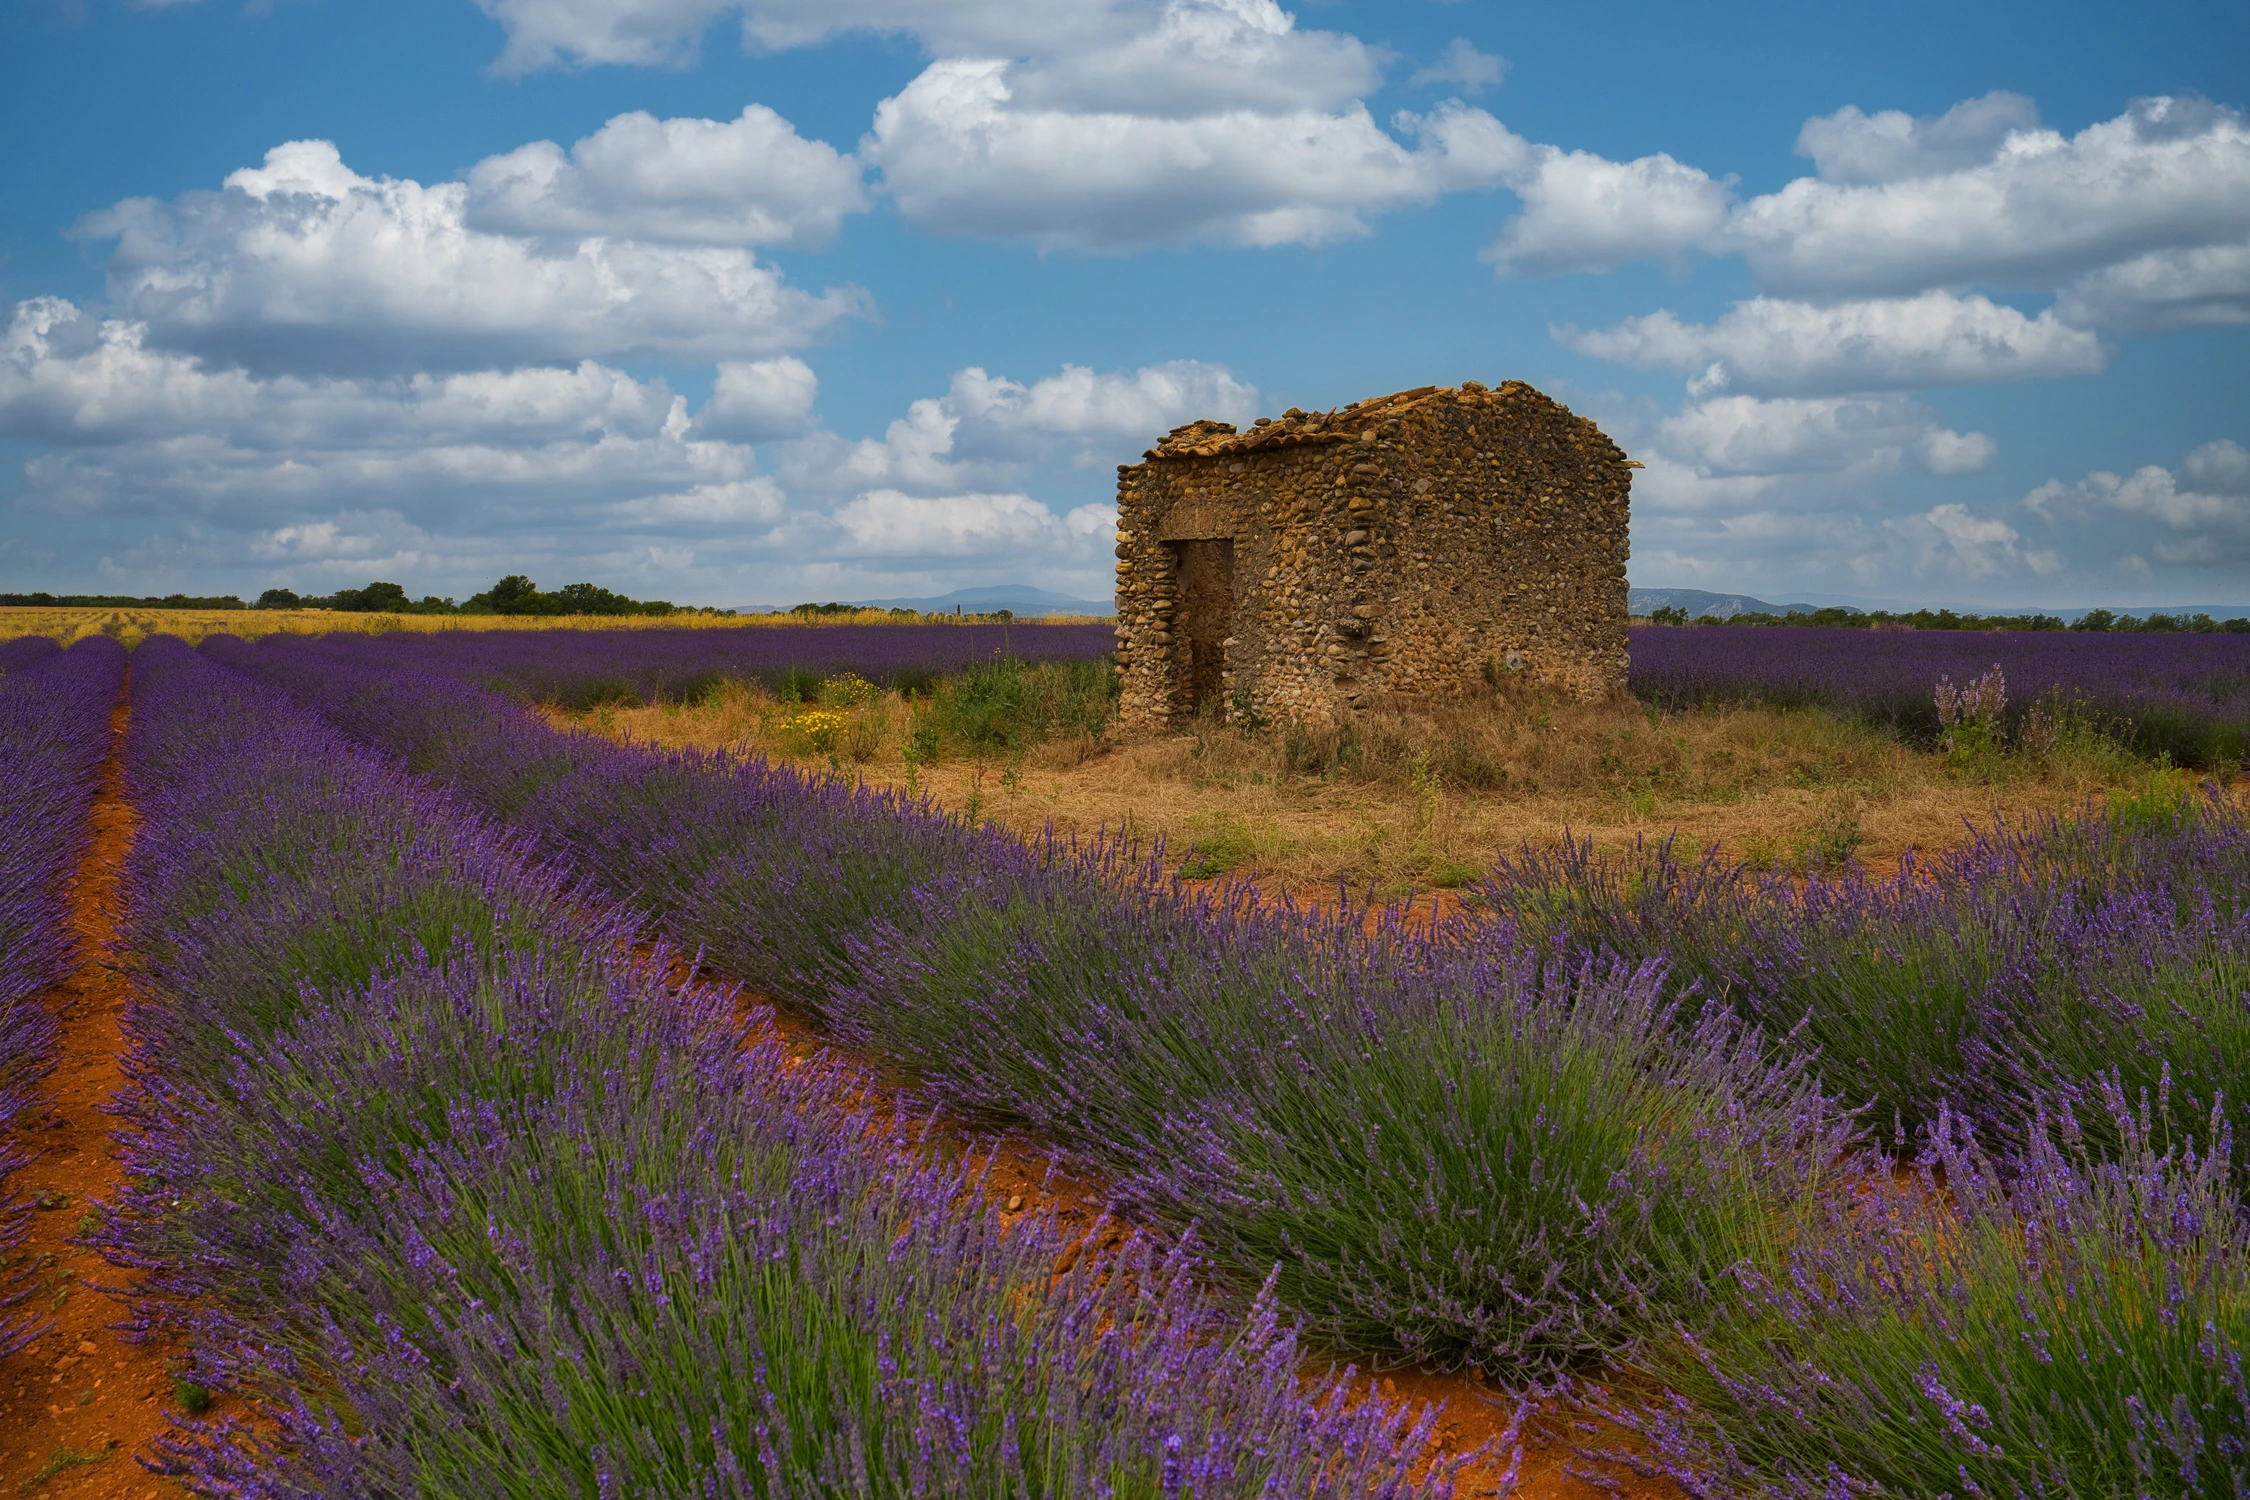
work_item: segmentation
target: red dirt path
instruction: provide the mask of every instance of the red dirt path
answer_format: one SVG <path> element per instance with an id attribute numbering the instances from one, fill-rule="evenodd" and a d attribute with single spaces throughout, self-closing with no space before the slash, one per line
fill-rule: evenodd
<path id="1" fill-rule="evenodd" d="M 119 748 L 129 713 L 122 693 L 111 717 L 112 745 L 92 814 L 92 842 L 67 894 L 80 955 L 73 973 L 44 997 L 60 1021 L 58 1066 L 46 1084 L 46 1117 L 33 1116 L 15 1135 L 34 1158 L 14 1181 L 37 1200 L 56 1203 L 34 1212 L 26 1249 L 39 1264 L 40 1291 L 27 1310 L 54 1318 L 56 1326 L 27 1349 L 0 1361 L 0 1494 L 71 1500 L 139 1500 L 181 1494 L 178 1484 L 148 1474 L 132 1456 L 167 1426 L 172 1387 L 166 1348 L 125 1342 L 110 1326 L 124 1319 L 126 1309 L 80 1279 L 109 1284 L 131 1277 L 69 1242 L 92 1200 L 114 1198 L 122 1173 L 103 1108 L 121 1087 L 122 1018 L 128 987 L 107 953 L 118 926 L 116 884 L 138 821 L 123 797 Z M 36 1486 L 29 1482 L 67 1453 L 93 1460 L 62 1467 Z"/>

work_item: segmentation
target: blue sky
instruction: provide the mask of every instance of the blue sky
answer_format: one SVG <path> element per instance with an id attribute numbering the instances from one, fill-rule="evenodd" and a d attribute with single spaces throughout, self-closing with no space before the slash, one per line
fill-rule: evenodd
<path id="1" fill-rule="evenodd" d="M 14 0 L 0 26 L 0 590 L 318 592 L 376 577 L 461 596 L 509 570 L 705 604 L 918 594 L 1001 580 L 1106 596 L 1113 470 L 1178 422 L 1328 406 L 1413 385 L 1524 378 L 1596 419 L 1638 459 L 1631 576 L 1638 585 L 2013 605 L 2250 603 L 2250 18 L 2242 5 L 2040 6 L 1277 4 L 1264 0 L 216 0 Z"/>

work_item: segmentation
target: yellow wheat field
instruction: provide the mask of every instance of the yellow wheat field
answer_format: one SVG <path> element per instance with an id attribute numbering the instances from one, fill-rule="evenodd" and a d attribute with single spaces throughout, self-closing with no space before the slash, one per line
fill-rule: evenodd
<path id="1" fill-rule="evenodd" d="M 158 633 L 177 636 L 193 644 L 213 634 L 231 634 L 248 640 L 275 633 L 304 633 L 546 629 L 575 630 L 760 628 L 803 624 L 989 623 L 989 617 L 909 614 L 874 608 L 811 618 L 789 614 L 735 615 L 684 612 L 667 616 L 531 616 L 356 613 L 322 610 L 253 610 L 71 607 L 0 607 L 0 640 L 43 634 L 65 645 L 89 635 L 107 634 L 130 646 Z M 1090 623 L 1094 617 L 1051 616 L 1041 623 Z"/>

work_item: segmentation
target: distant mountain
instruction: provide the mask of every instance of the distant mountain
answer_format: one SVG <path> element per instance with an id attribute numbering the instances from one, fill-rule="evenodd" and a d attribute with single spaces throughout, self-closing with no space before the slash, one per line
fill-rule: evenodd
<path id="1" fill-rule="evenodd" d="M 839 601 L 864 607 L 910 609 L 926 613 L 986 614 L 1005 609 L 1018 616 L 1031 617 L 1061 614 L 1107 616 L 1114 613 L 1113 602 L 1080 599 L 1024 585 L 1011 584 L 958 589 L 942 596 Z M 734 607 L 736 613 L 785 613 L 788 605 L 746 605 Z"/>
<path id="2" fill-rule="evenodd" d="M 2217 605 L 2191 604 L 2185 605 L 2146 607 L 2121 607 L 2112 609 L 2113 614 L 2145 618 L 2152 614 L 2161 613 L 2180 618 L 2186 618 L 2205 613 L 2217 621 L 2235 618 L 2250 618 L 2250 607 L 2242 604 Z M 2051 611 L 2073 622 L 2090 611 L 2083 609 Z"/>
<path id="3" fill-rule="evenodd" d="M 1107 616 L 1114 614 L 1113 602 L 1081 599 L 1024 585 L 1010 584 L 959 589 L 941 596 L 844 601 L 868 607 L 911 609 L 927 613 L 992 613 L 1004 608 L 1023 618 L 1060 614 Z M 1642 617 L 1661 607 L 1685 608 L 1690 618 L 1714 617 L 1723 619 L 1748 613 L 1783 614 L 1836 606 L 1859 609 L 1885 608 L 1901 613 L 1928 606 L 1897 600 L 1877 600 L 1854 596 L 1807 594 L 1794 602 L 1775 604 L 1751 595 L 1700 590 L 1630 587 L 1628 612 Z M 2250 605 L 2190 605 L 2112 607 L 2112 613 L 2143 618 L 2157 612 L 2186 617 L 2202 612 L 2220 620 L 2250 616 Z M 2089 612 L 2084 608 L 1955 603 L 1947 606 L 1959 612 L 1992 615 L 2050 613 L 2072 622 Z M 745 605 L 734 608 L 737 613 L 785 613 L 789 605 Z"/>
<path id="4" fill-rule="evenodd" d="M 1628 613 L 1644 617 L 1659 608 L 1683 608 L 1691 619 L 1708 616 L 1726 618 L 1749 613 L 1786 614 L 1792 611 L 1811 612 L 1819 606 L 1807 603 L 1771 604 L 1748 595 L 1715 593 L 1691 589 L 1629 588 Z"/>
<path id="5" fill-rule="evenodd" d="M 1936 603 L 1814 593 L 1801 596 L 1798 602 L 1776 605 L 1748 595 L 1711 593 L 1703 590 L 1642 588 L 1629 588 L 1629 613 L 1643 617 L 1659 607 L 1683 607 L 1691 619 L 1707 616 L 1726 618 L 1748 613 L 1786 614 L 1792 611 L 1810 612 L 1822 607 L 1841 607 L 1862 612 L 1878 609 L 1907 614 L 1919 609 L 1952 608 L 1956 613 L 1995 616 L 2046 613 L 2073 623 L 2090 611 L 2086 607 L 2060 608 L 2052 606 L 1959 602 Z M 2217 620 L 2250 616 L 2250 605 L 2109 606 L 2114 615 L 2144 618 L 2157 612 L 2185 619 L 2201 612 Z"/>
<path id="6" fill-rule="evenodd" d="M 2000 603 L 1989 600 L 1917 600 L 1808 592 L 1799 596 L 1814 606 L 1840 605 L 1866 611 L 1881 610 L 1901 614 L 1923 609 L 1951 609 L 1960 614 L 1979 614 L 1988 616 L 2050 614 L 2072 623 L 2091 611 L 2092 606 L 2061 607 L 2051 604 Z M 2203 612 L 2218 620 L 2250 616 L 2250 605 L 2237 603 L 2221 605 L 2199 604 L 2140 606 L 2104 605 L 2115 615 L 2143 618 L 2158 613 L 2184 618 Z"/>

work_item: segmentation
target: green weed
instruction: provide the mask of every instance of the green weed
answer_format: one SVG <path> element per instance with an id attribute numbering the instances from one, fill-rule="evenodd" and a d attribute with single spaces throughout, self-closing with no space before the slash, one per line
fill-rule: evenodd
<path id="1" fill-rule="evenodd" d="M 2109 820 L 2122 831 L 2164 831 L 2178 826 L 2189 805 L 2190 795 L 2183 778 L 2173 772 L 2167 760 L 2161 760 L 2146 771 L 2133 786 L 2109 791 L 2107 806 Z"/>
<path id="2" fill-rule="evenodd" d="M 113 1439 L 95 1449 L 84 1451 L 74 1450 L 66 1444 L 59 1444 L 54 1453 L 31 1475 L 18 1484 L 18 1492 L 25 1495 L 44 1485 L 47 1481 L 68 1470 L 101 1462 L 108 1458 L 116 1445 Z"/>

